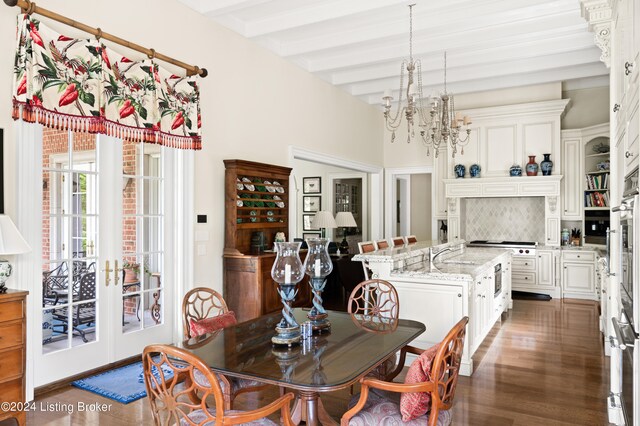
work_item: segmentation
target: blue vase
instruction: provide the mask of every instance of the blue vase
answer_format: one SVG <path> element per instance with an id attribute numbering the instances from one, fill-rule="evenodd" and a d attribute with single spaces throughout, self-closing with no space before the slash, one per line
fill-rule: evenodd
<path id="1" fill-rule="evenodd" d="M 481 177 L 480 176 L 481 167 L 478 164 L 474 164 L 470 166 L 469 173 L 471 178 Z"/>
<path id="2" fill-rule="evenodd" d="M 464 165 L 460 164 L 458 164 L 454 166 L 454 171 L 456 178 L 463 178 L 466 170 Z"/>
<path id="3" fill-rule="evenodd" d="M 544 158 L 544 159 L 540 164 L 540 169 L 542 172 L 543 176 L 547 176 L 551 175 L 552 171 L 553 163 L 550 159 L 550 154 L 543 154 Z"/>
<path id="4" fill-rule="evenodd" d="M 510 176 L 515 177 L 522 176 L 522 170 L 521 166 L 517 165 L 512 165 L 509 171 L 510 175 Z"/>

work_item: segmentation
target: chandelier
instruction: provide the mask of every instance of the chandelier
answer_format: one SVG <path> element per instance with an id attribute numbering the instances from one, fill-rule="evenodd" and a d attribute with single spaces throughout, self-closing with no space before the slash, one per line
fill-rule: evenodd
<path id="1" fill-rule="evenodd" d="M 413 59 L 412 38 L 412 9 L 415 4 L 410 4 L 409 9 L 410 13 L 409 50 L 409 59 L 403 61 L 401 65 L 399 97 L 395 113 L 391 113 L 391 105 L 393 98 L 390 90 L 385 90 L 383 98 L 385 106 L 384 114 L 387 131 L 392 131 L 391 142 L 395 141 L 396 131 L 402 123 L 402 116 L 406 117 L 407 127 L 407 144 L 415 137 L 414 125 L 418 124 L 420 138 L 427 149 L 428 156 L 431 148 L 437 158 L 440 147 L 450 146 L 453 158 L 457 152 L 458 145 L 461 149 L 460 154 L 464 154 L 464 147 L 469 141 L 470 130 L 468 126 L 472 123 L 469 117 L 455 112 L 454 99 L 453 95 L 447 92 L 446 81 L 446 51 L 444 55 L 444 92 L 437 97 L 432 97 L 427 108 L 423 103 L 421 61 Z M 407 84 L 405 89 L 404 82 L 406 68 Z M 414 72 L 417 72 L 417 85 L 414 78 Z M 406 93 L 406 104 L 403 105 L 403 97 Z M 460 135 L 463 125 L 464 129 L 463 136 Z"/>

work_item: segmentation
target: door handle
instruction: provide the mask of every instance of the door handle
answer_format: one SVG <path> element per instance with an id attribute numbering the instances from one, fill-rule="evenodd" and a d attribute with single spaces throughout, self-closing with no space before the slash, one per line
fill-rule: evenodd
<path id="1" fill-rule="evenodd" d="M 115 263 L 114 268 L 115 277 L 114 278 L 114 285 L 117 286 L 119 281 L 120 272 L 123 271 L 123 268 L 119 268 L 118 265 L 118 260 L 115 260 L 114 263 Z"/>
<path id="2" fill-rule="evenodd" d="M 105 285 L 107 288 L 109 284 L 111 279 L 110 278 L 110 272 L 114 271 L 113 270 L 109 268 L 109 260 L 106 260 L 105 263 L 105 268 L 101 270 L 105 272 Z"/>

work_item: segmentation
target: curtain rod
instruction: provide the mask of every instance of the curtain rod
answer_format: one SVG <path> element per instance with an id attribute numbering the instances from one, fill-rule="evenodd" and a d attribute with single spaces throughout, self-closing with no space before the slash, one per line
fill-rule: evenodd
<path id="1" fill-rule="evenodd" d="M 172 64 L 185 69 L 188 75 L 200 75 L 200 77 L 205 77 L 209 74 L 206 69 L 193 65 L 188 64 L 162 54 L 158 53 L 153 49 L 149 49 L 139 45 L 102 31 L 100 28 L 94 28 L 38 6 L 33 2 L 29 0 L 4 0 L 5 4 L 11 7 L 18 5 L 25 13 L 31 15 L 33 12 L 96 36 L 98 39 L 102 38 L 145 54 L 151 59 L 155 58 Z"/>

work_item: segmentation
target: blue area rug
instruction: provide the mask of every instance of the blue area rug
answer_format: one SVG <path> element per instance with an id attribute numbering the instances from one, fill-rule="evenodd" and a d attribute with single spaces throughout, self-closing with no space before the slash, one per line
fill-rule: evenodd
<path id="1" fill-rule="evenodd" d="M 132 364 L 72 382 L 73 386 L 98 394 L 124 404 L 130 403 L 146 396 L 146 390 L 144 382 L 142 362 L 137 362 Z M 172 377 L 171 369 L 163 370 L 166 380 Z M 154 366 L 153 374 L 157 377 L 158 373 Z"/>

